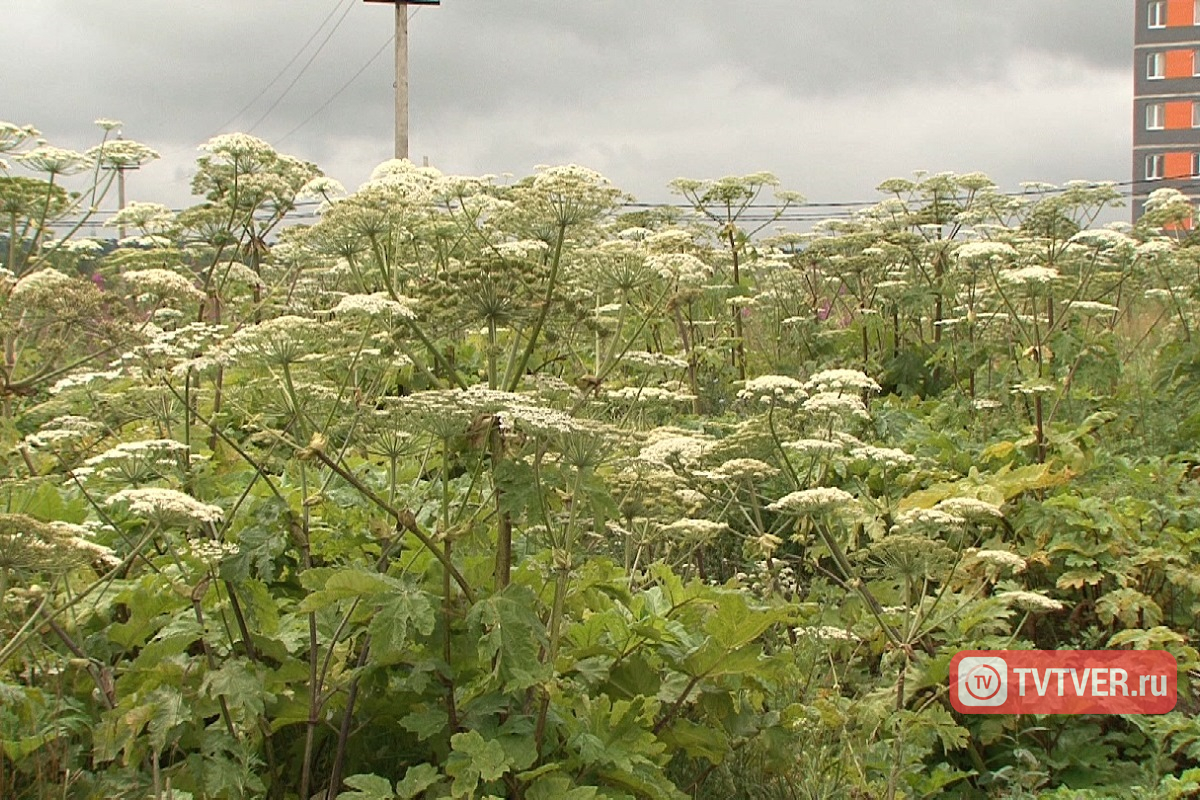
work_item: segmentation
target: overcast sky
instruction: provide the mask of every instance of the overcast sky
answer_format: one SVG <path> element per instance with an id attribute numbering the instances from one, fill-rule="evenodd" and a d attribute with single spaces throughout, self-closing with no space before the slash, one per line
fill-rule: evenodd
<path id="1" fill-rule="evenodd" d="M 984 171 L 1007 190 L 1024 181 L 1130 179 L 1133 0 L 752 0 L 443 0 L 442 6 L 421 8 L 411 20 L 412 155 L 452 174 L 529 174 L 537 164 L 579 163 L 597 170 L 643 201 L 670 200 L 666 184 L 675 177 L 703 178 L 768 170 L 815 202 L 872 200 L 881 180 L 918 171 Z M 0 120 L 37 126 L 52 144 L 82 149 L 98 142 L 97 116 L 121 119 L 125 136 L 156 147 L 164 158 L 130 177 L 129 198 L 187 205 L 196 147 L 216 133 L 245 130 L 309 161 L 353 189 L 393 150 L 392 7 L 360 0 L 0 0 Z M 313 116 L 382 47 L 384 52 L 321 112 Z M 326 43 L 286 96 L 279 97 L 328 34 Z M 294 57 L 295 62 L 274 85 L 267 86 Z"/>

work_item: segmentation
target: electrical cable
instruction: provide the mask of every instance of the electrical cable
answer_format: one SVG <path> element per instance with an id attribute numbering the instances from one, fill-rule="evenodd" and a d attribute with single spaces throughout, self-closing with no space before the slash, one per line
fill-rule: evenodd
<path id="1" fill-rule="evenodd" d="M 332 18 L 340 6 L 341 0 L 336 0 L 329 12 L 304 43 L 291 58 L 267 84 L 248 102 L 236 113 L 217 128 L 218 133 L 223 130 L 238 119 L 266 94 L 269 89 L 277 83 L 308 48 Z"/>
<path id="2" fill-rule="evenodd" d="M 281 137 L 275 140 L 275 144 L 281 144 L 313 120 L 364 73 L 383 53 L 389 45 L 393 44 L 395 40 L 394 33 L 369 60 L 345 83 L 329 98 L 300 123 Z M 410 22 L 421 9 L 417 8 L 411 11 L 407 17 Z"/>
<path id="3" fill-rule="evenodd" d="M 279 96 L 247 130 L 247 133 L 251 133 L 265 120 L 296 85 L 323 50 L 325 46 L 340 27 L 353 7 L 356 0 L 348 0 L 345 9 L 342 14 L 300 70 Z"/>

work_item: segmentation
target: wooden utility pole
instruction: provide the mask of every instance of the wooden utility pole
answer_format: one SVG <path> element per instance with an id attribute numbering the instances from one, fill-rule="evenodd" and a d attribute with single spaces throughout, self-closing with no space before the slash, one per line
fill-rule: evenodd
<path id="1" fill-rule="evenodd" d="M 125 175 L 126 167 L 123 165 L 116 165 L 117 174 L 118 194 L 118 210 L 123 211 L 126 206 L 126 188 Z M 119 239 L 123 240 L 126 236 L 126 229 L 123 224 L 118 228 Z M 119 131 L 116 138 L 119 140 L 123 138 Z"/>
<path id="2" fill-rule="evenodd" d="M 440 0 L 363 0 L 367 2 L 382 2 L 394 4 L 395 10 L 395 137 L 394 158 L 406 160 L 409 156 L 409 103 L 408 32 L 409 6 L 434 6 L 440 4 Z"/>
<path id="3" fill-rule="evenodd" d="M 408 8 L 406 3 L 399 2 L 395 4 L 395 148 L 394 158 L 399 159 L 407 159 L 409 154 L 409 84 L 408 61 Z"/>

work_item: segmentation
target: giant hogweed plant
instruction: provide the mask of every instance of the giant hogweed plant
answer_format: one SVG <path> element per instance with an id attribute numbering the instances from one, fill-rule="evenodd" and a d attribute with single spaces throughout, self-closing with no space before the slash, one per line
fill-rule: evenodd
<path id="1" fill-rule="evenodd" d="M 825 796 L 931 796 L 1092 784 L 1184 785 L 1194 737 L 1190 724 L 1086 726 L 956 718 L 945 701 L 946 666 L 955 649 L 1091 643 L 1171 648 L 1191 665 L 1191 492 L 1165 490 L 1149 505 L 1101 491 L 1106 476 L 1155 469 L 1105 459 L 1110 426 L 1129 424 L 1119 386 L 1134 348 L 1122 325 L 1157 288 L 1175 302 L 1137 334 L 1154 343 L 1191 323 L 1179 276 L 1187 274 L 1188 250 L 1153 230 L 1081 232 L 1107 190 L 1074 187 L 1014 201 L 976 175 L 884 184 L 893 199 L 827 232 L 754 244 L 737 223 L 765 180 L 732 187 L 687 183 L 701 209 L 726 204 L 717 242 L 665 215 L 612 218 L 620 194 L 592 171 L 552 167 L 508 187 L 391 161 L 349 196 L 307 166 L 245 136 L 210 142 L 196 182 L 203 203 L 179 215 L 137 204 L 122 219 L 140 239 L 98 261 L 101 297 L 126 313 L 129 341 L 101 372 L 78 370 L 15 406 L 4 483 L 0 790 L 7 796 L 306 797 L 671 797 L 802 792 Z M 927 365 L 926 400 L 881 397 L 876 379 L 897 363 Z M 1138 769 L 1084 773 L 1087 752 L 1055 745 L 1097 737 Z M 321 197 L 321 221 L 267 238 L 299 197 Z M 1051 385 L 1052 412 L 1041 416 L 1008 388 Z M 1134 521 L 1154 510 L 1174 543 L 1169 551 Z M 51 321 L 61 314 L 50 291 L 26 302 Z"/>

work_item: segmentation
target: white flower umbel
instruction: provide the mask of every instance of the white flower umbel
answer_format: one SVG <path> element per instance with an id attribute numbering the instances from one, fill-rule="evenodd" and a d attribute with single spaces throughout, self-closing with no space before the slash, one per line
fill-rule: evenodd
<path id="1" fill-rule="evenodd" d="M 811 438 L 804 438 L 797 440 L 782 443 L 785 449 L 795 451 L 804 456 L 814 457 L 839 453 L 845 451 L 845 446 L 842 442 Z"/>
<path id="2" fill-rule="evenodd" d="M 804 401 L 808 395 L 803 386 L 798 380 L 787 376 L 777 375 L 763 375 L 746 381 L 744 388 L 739 391 L 737 396 L 739 400 L 770 405 L 795 405 Z"/>
<path id="3" fill-rule="evenodd" d="M 84 463 L 85 470 L 76 470 L 76 474 L 94 474 L 99 477 L 130 477 L 144 470 L 158 471 L 164 468 L 169 469 L 179 466 L 181 456 L 189 451 L 189 447 L 184 443 L 169 439 L 155 439 L 121 443 L 100 454 L 87 459 Z"/>
<path id="4" fill-rule="evenodd" d="M 85 156 L 89 159 L 98 162 L 102 168 L 112 169 L 117 168 L 136 168 L 160 158 L 160 154 L 151 148 L 139 142 L 123 139 L 107 141 L 88 150 Z"/>
<path id="5" fill-rule="evenodd" d="M 1001 592 L 995 597 L 1006 604 L 1016 606 L 1027 611 L 1038 612 L 1058 611 L 1063 609 L 1063 603 L 1039 593 L 1019 590 Z"/>
<path id="6" fill-rule="evenodd" d="M 839 417 L 849 419 L 869 420 L 869 415 L 861 398 L 855 395 L 849 395 L 838 392 L 819 392 L 806 400 L 803 404 L 803 409 L 814 416 L 823 417 Z"/>
<path id="7" fill-rule="evenodd" d="M 979 521 L 1003 518 L 1003 514 L 998 506 L 988 502 L 974 498 L 958 497 L 943 500 L 936 504 L 935 509 L 969 521 Z"/>
<path id="8" fill-rule="evenodd" d="M 170 489 L 152 487 L 122 490 L 108 497 L 104 505 L 111 507 L 125 505 L 132 514 L 165 523 L 183 522 L 188 523 L 213 524 L 219 523 L 223 518 L 223 511 L 220 507 L 203 503 L 184 493 Z"/>
<path id="9" fill-rule="evenodd" d="M 778 469 L 762 461 L 751 458 L 737 458 L 726 461 L 709 475 L 717 480 L 728 480 L 735 481 L 739 480 L 752 481 L 761 480 L 775 476 L 779 473 Z"/>
<path id="10" fill-rule="evenodd" d="M 843 628 L 825 625 L 800 627 L 793 630 L 798 637 L 829 641 L 858 641 L 858 637 L 850 631 Z"/>
<path id="11" fill-rule="evenodd" d="M 900 468 L 912 466 L 917 462 L 916 457 L 902 450 L 895 448 L 880 447 L 869 445 L 862 445 L 851 449 L 850 454 L 853 459 L 888 468 Z"/>
<path id="12" fill-rule="evenodd" d="M 666 388 L 649 386 L 642 387 L 630 386 L 608 391 L 607 396 L 611 399 L 623 402 L 652 404 L 653 403 L 666 403 L 689 402 L 695 399 L 694 395 L 670 390 Z"/>
<path id="13" fill-rule="evenodd" d="M 521 260 L 538 260 L 548 252 L 549 244 L 540 240 L 532 240 L 527 239 L 507 242 L 496 245 L 496 250 L 502 257 Z"/>
<path id="14" fill-rule="evenodd" d="M 323 337 L 328 339 L 328 330 L 315 319 L 293 315 L 284 315 L 258 324 L 242 328 L 213 350 L 212 356 L 221 363 L 235 363 L 245 358 L 262 358 L 271 363 L 283 364 L 296 362 L 313 351 L 315 343 Z"/>
<path id="15" fill-rule="evenodd" d="M 167 206 L 157 203 L 134 201 L 114 214 L 108 221 L 108 227 L 135 227 L 146 233 L 161 233 L 173 227 L 176 222 L 176 214 Z"/>
<path id="16" fill-rule="evenodd" d="M 75 373 L 59 380 L 49 388 L 49 394 L 55 395 L 72 388 L 89 385 L 97 381 L 110 381 L 118 379 L 124 375 L 123 370 L 116 369 L 107 371 Z"/>
<path id="17" fill-rule="evenodd" d="M 854 496 L 844 490 L 834 487 L 820 487 L 793 492 L 767 506 L 768 510 L 802 514 L 833 510 L 854 504 L 855 500 Z"/>
<path id="18" fill-rule="evenodd" d="M 895 523 L 892 527 L 892 533 L 909 532 L 923 530 L 934 532 L 939 532 L 959 530 L 965 525 L 966 520 L 962 517 L 944 510 L 915 508 L 902 512 L 896 516 Z"/>
<path id="19" fill-rule="evenodd" d="M 86 238 L 80 238 L 78 239 L 72 239 L 59 245 L 59 249 L 63 252 L 86 257 L 98 255 L 104 251 L 104 244 L 94 239 Z"/>
<path id="20" fill-rule="evenodd" d="M 1055 383 L 1045 380 L 1032 379 L 1026 382 L 1015 384 L 1010 391 L 1014 394 L 1021 394 L 1031 396 L 1041 394 L 1049 394 L 1058 391 L 1060 387 Z"/>
<path id="21" fill-rule="evenodd" d="M 78 173 L 90 168 L 92 165 L 84 154 L 78 152 L 43 144 L 29 151 L 16 155 L 14 159 L 32 171 L 47 173 L 51 175 L 69 175 Z"/>
<path id="22" fill-rule="evenodd" d="M 28 304 L 43 303 L 61 296 L 61 292 L 74 284 L 73 279 L 62 273 L 52 268 L 44 268 L 26 275 L 16 282 L 9 299 Z"/>
<path id="23" fill-rule="evenodd" d="M 685 253 L 652 254 L 646 261 L 650 268 L 667 280 L 676 281 L 679 285 L 696 287 L 704 284 L 713 271 L 711 267 L 693 255 Z"/>
<path id="24" fill-rule="evenodd" d="M 393 317 L 411 319 L 416 317 L 411 307 L 416 302 L 402 296 L 399 302 L 392 299 L 385 291 L 371 294 L 355 294 L 344 296 L 332 310 L 334 316 L 345 315 L 363 315 L 373 317 Z"/>
<path id="25" fill-rule="evenodd" d="M 1062 277 L 1057 270 L 1048 267 L 1036 266 L 1028 266 L 1015 269 L 1006 270 L 999 273 L 1000 282 L 1017 285 L 1046 285 Z"/>
<path id="26" fill-rule="evenodd" d="M 828 392 L 833 391 L 878 393 L 881 389 L 878 383 L 861 371 L 849 369 L 833 369 L 821 371 L 813 375 L 805 382 L 804 387 L 808 392 Z"/>
<path id="27" fill-rule="evenodd" d="M 973 267 L 985 265 L 990 262 L 1002 263 L 1009 262 L 1016 259 L 1018 254 L 1015 248 L 1006 243 L 989 241 L 980 241 L 978 242 L 969 242 L 959 247 L 955 254 L 959 262 Z"/>
<path id="28" fill-rule="evenodd" d="M 1027 564 L 1024 558 L 1011 552 L 998 550 L 979 550 L 972 555 L 977 561 L 1015 574 L 1022 572 L 1026 569 Z"/>
<path id="29" fill-rule="evenodd" d="M 192 556 L 202 562 L 208 567 L 216 566 L 225 558 L 239 552 L 239 547 L 235 544 L 203 539 L 188 542 L 188 550 Z"/>
<path id="30" fill-rule="evenodd" d="M 679 356 L 662 353 L 655 353 L 643 351 L 631 351 L 624 354 L 621 359 L 622 363 L 634 366 L 657 369 L 661 369 L 669 371 L 686 369 L 688 365 L 686 358 Z"/>
<path id="31" fill-rule="evenodd" d="M 35 432 L 27 435 L 23 440 L 26 446 L 36 449 L 43 449 L 62 446 L 85 439 L 100 432 L 104 427 L 100 424 L 82 416 L 66 415 L 52 419 Z"/>
<path id="32" fill-rule="evenodd" d="M 703 519 L 680 519 L 660 527 L 660 532 L 672 536 L 694 540 L 709 541 L 730 527 L 726 524 Z"/>
<path id="33" fill-rule="evenodd" d="M 1117 306 L 1102 302 L 1081 300 L 1071 301 L 1066 310 L 1069 312 L 1076 312 L 1086 314 L 1106 314 L 1119 312 L 1120 310 Z"/>
<path id="34" fill-rule="evenodd" d="M 151 268 L 142 270 L 132 270 L 122 274 L 122 278 L 140 293 L 146 293 L 161 298 L 172 298 L 195 301 L 204 300 L 204 293 L 197 289 L 191 279 L 170 270 L 162 268 Z"/>
<path id="35" fill-rule="evenodd" d="M 712 440 L 688 435 L 668 435 L 651 441 L 641 448 L 637 458 L 641 461 L 667 466 L 680 465 L 689 466 L 697 462 L 707 454 L 715 444 Z"/>
<path id="36" fill-rule="evenodd" d="M 1107 228 L 1091 228 L 1080 231 L 1070 238 L 1070 243 L 1103 250 L 1126 250 L 1131 251 L 1137 247 L 1137 242 L 1126 234 Z"/>
<path id="37" fill-rule="evenodd" d="M 120 562 L 108 548 L 91 541 L 89 530 L 82 526 L 60 521 L 43 522 L 25 514 L 0 513 L 0 568 L 44 571 L 49 572 L 64 572 L 89 563 L 113 566 Z"/>
<path id="38" fill-rule="evenodd" d="M 1137 247 L 1137 254 L 1142 257 L 1150 258 L 1173 254 L 1177 250 L 1177 246 L 1172 239 L 1166 238 L 1153 238 L 1141 244 Z"/>

